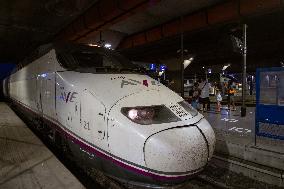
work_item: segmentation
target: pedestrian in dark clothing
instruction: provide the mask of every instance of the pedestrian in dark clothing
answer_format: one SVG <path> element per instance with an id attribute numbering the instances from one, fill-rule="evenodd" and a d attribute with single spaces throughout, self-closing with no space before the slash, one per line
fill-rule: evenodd
<path id="1" fill-rule="evenodd" d="M 197 83 L 194 83 L 192 95 L 192 100 L 191 104 L 193 108 L 194 107 L 196 109 L 200 108 L 199 107 L 199 97 L 200 91 L 198 87 L 200 85 L 196 82 Z"/>
<path id="2" fill-rule="evenodd" d="M 228 93 L 228 110 L 230 110 L 230 107 L 232 104 L 233 108 L 232 110 L 235 111 L 236 109 L 235 105 L 235 101 L 234 97 L 235 91 L 233 84 L 234 83 L 230 80 L 228 84 L 228 91 L 227 89 Z"/>

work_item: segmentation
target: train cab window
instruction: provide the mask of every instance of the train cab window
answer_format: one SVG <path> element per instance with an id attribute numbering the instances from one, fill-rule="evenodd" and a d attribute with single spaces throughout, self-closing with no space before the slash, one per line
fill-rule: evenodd
<path id="1" fill-rule="evenodd" d="M 103 51 L 73 51 L 71 52 L 65 53 L 61 53 L 57 54 L 57 58 L 60 64 L 67 69 L 82 72 L 117 72 L 135 70 L 137 69 L 137 66 L 136 66 L 126 59 L 120 55 L 116 53 L 111 52 L 111 53 Z"/>
<path id="2" fill-rule="evenodd" d="M 72 57 L 74 58 L 75 62 L 78 66 L 79 67 L 103 67 L 104 58 L 103 56 L 96 53 L 80 52 L 74 52 L 76 53 L 72 53 Z"/>

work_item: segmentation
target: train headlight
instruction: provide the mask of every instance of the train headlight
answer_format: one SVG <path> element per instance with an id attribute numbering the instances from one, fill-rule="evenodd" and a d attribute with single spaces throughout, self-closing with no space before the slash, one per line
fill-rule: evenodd
<path id="1" fill-rule="evenodd" d="M 180 119 L 170 110 L 165 106 L 164 105 L 161 105 L 157 106 L 152 106 L 132 107 L 124 107 L 120 110 L 124 115 L 132 121 L 138 124 L 144 125 L 165 123 L 174 122 L 180 121 Z"/>
<path id="2" fill-rule="evenodd" d="M 182 101 L 178 103 L 180 105 L 188 112 L 194 117 L 194 116 L 198 115 L 198 111 L 194 108 L 186 101 Z"/>

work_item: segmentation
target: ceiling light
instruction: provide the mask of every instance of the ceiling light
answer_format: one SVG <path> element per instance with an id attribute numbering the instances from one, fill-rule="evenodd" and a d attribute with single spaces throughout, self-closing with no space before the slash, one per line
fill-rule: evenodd
<path id="1" fill-rule="evenodd" d="M 103 46 L 106 48 L 111 48 L 112 45 L 108 43 L 107 43 Z"/>
<path id="2" fill-rule="evenodd" d="M 191 60 L 184 60 L 184 64 L 190 64 L 191 62 Z"/>
<path id="3" fill-rule="evenodd" d="M 97 47 L 101 47 L 99 45 L 90 43 L 89 45 L 88 43 L 88 46 Z"/>
<path id="4" fill-rule="evenodd" d="M 230 65 L 231 64 L 226 64 L 228 65 L 224 65 L 222 69 L 222 71 L 226 70 Z"/>
<path id="5" fill-rule="evenodd" d="M 184 65 L 184 69 L 189 65 L 190 65 L 193 59 L 192 57 L 186 60 L 185 59 L 183 63 Z"/>

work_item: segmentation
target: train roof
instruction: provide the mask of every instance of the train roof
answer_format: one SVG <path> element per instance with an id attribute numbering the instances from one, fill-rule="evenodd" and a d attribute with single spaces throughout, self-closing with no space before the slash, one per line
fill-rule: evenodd
<path id="1" fill-rule="evenodd" d="M 28 56 L 22 61 L 18 64 L 16 70 L 18 70 L 24 67 L 35 60 L 39 58 L 53 49 L 57 52 L 55 53 L 63 53 L 82 52 L 91 52 L 108 55 L 111 56 L 120 56 L 118 55 L 120 54 L 113 50 L 101 47 L 87 46 L 89 45 L 82 44 L 78 44 L 66 42 L 55 42 L 46 44 L 40 46 L 35 50 Z"/>

